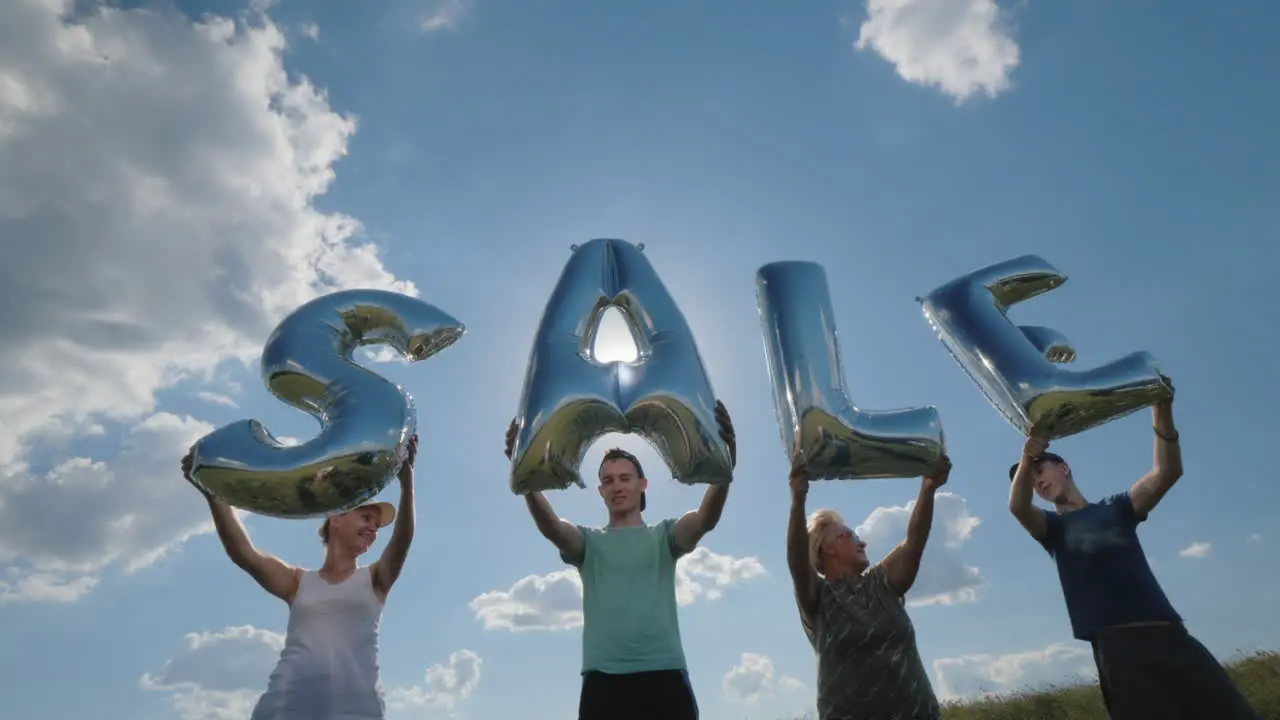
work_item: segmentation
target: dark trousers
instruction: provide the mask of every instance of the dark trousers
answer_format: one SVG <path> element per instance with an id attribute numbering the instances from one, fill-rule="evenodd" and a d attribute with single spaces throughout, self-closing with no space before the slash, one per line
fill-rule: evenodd
<path id="1" fill-rule="evenodd" d="M 1180 624 L 1108 628 L 1099 631 L 1091 642 L 1106 706 L 1112 720 L 1260 720 L 1214 656 Z"/>
<path id="2" fill-rule="evenodd" d="M 592 671 L 584 673 L 579 707 L 578 720 L 699 720 L 698 707 L 686 672 L 681 669 L 615 675 Z"/>

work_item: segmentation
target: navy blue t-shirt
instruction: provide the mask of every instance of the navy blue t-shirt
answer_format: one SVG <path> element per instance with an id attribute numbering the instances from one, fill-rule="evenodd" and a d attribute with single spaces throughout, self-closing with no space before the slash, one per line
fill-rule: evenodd
<path id="1" fill-rule="evenodd" d="M 1138 517 L 1127 492 L 1116 494 L 1077 510 L 1064 513 L 1046 512 L 1047 532 L 1042 544 L 1055 560 L 1075 639 L 1089 641 L 1099 628 L 1139 622 L 1181 622 L 1180 617 L 1169 602 L 1151 570 L 1137 536 L 1136 528 L 1146 517 Z"/>

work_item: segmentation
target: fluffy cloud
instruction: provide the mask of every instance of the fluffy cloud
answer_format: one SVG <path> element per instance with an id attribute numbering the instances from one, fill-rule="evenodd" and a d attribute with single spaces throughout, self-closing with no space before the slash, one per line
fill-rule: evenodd
<path id="1" fill-rule="evenodd" d="M 699 547 L 679 560 L 676 567 L 676 588 L 677 600 L 680 605 L 689 605 L 701 596 L 710 601 L 722 597 L 723 589 L 738 582 L 764 577 L 765 571 L 763 565 L 754 557 L 737 558 L 712 552 L 704 547 Z"/>
<path id="2" fill-rule="evenodd" d="M 266 683 L 284 645 L 284 637 L 274 632 L 246 626 L 226 628 L 220 632 L 187 634 L 182 648 L 155 673 L 145 673 L 138 682 L 143 690 L 166 693 L 180 720 L 242 720 L 249 716 Z M 386 689 L 387 704 L 393 711 L 420 708 L 450 710 L 473 693 L 479 683 L 481 659 L 468 649 L 451 654 L 446 663 L 434 665 L 427 669 L 423 684 Z"/>
<path id="3" fill-rule="evenodd" d="M 964 497 L 948 492 L 938 492 L 935 497 L 934 518 L 931 535 L 915 584 L 906 599 L 912 605 L 947 604 L 974 602 L 983 578 L 978 568 L 965 564 L 961 556 L 962 548 L 980 523 L 980 519 L 970 514 Z M 868 545 L 871 553 L 883 555 L 904 539 L 909 518 L 915 504 L 913 500 L 904 506 L 877 507 L 855 531 Z"/>
<path id="4" fill-rule="evenodd" d="M 1089 647 L 1083 643 L 1069 644 L 1053 644 L 1041 650 L 995 655 L 982 654 L 934 660 L 933 665 L 937 693 L 940 699 L 955 699 L 998 694 L 1040 688 L 1053 684 L 1068 684 L 1096 678 L 1096 669 Z"/>
<path id="5" fill-rule="evenodd" d="M 0 582 L 0 600 L 71 601 L 94 587 L 96 572 L 117 561 L 129 572 L 149 565 L 171 545 L 212 527 L 204 500 L 180 477 L 176 464 L 184 449 L 212 426 L 190 419 L 159 412 L 136 425 L 124 439 L 122 452 L 109 464 L 82 457 L 67 458 L 39 477 L 23 473 L 8 474 L 0 484 L 0 561 L 8 562 L 11 582 Z"/>
<path id="6" fill-rule="evenodd" d="M 257 697 L 263 690 L 284 643 L 284 637 L 276 633 L 246 626 L 227 628 L 217 633 L 191 633 L 186 636 L 183 648 L 157 672 L 143 674 L 138 684 L 145 690 L 166 693 L 181 720 L 242 720 L 249 717 Z"/>
<path id="7" fill-rule="evenodd" d="M 1203 558 L 1209 555 L 1212 545 L 1208 542 L 1194 541 L 1187 547 L 1179 551 L 1179 556 L 1185 558 Z"/>
<path id="8" fill-rule="evenodd" d="M 532 575 L 522 578 L 506 591 L 489 591 L 473 599 L 470 606 L 486 629 L 505 629 L 514 631 L 533 630 L 568 630 L 582 625 L 582 586 L 576 569 L 566 569 L 543 575 Z"/>
<path id="9" fill-rule="evenodd" d="M 1002 12 L 994 0 L 867 0 L 867 18 L 861 25 L 855 47 L 859 50 L 872 50 L 894 65 L 899 77 L 908 82 L 935 87 L 961 103 L 980 93 L 992 98 L 1011 87 L 1009 76 L 1019 63 L 1019 48 L 1011 36 Z"/>
<path id="10" fill-rule="evenodd" d="M 429 0 L 421 15 L 420 26 L 422 32 L 429 33 L 455 29 L 468 10 L 469 0 Z"/>
<path id="11" fill-rule="evenodd" d="M 433 665 L 426 671 L 424 684 L 390 690 L 388 694 L 388 704 L 392 709 L 411 708 L 438 708 L 452 711 L 456 704 L 467 699 L 478 686 L 480 678 L 481 657 L 469 650 L 461 650 L 450 654 L 447 663 Z"/>
<path id="12" fill-rule="evenodd" d="M 568 630 L 582 625 L 582 586 L 577 570 L 570 568 L 543 575 L 530 575 L 519 580 L 508 590 L 487 592 L 473 599 L 471 607 L 486 629 L 529 630 Z M 700 546 L 677 562 L 676 592 L 678 605 L 689 605 L 699 598 L 713 601 L 722 595 L 723 589 L 742 581 L 762 577 L 765 573 L 764 567 L 755 557 L 737 558 L 716 553 Z"/>
<path id="13" fill-rule="evenodd" d="M 174 468 L 184 446 L 207 426 L 156 412 L 156 392 L 183 380 L 195 383 L 211 402 L 228 389 L 210 386 L 228 361 L 251 361 L 280 316 L 314 296 L 345 287 L 382 287 L 416 295 L 413 285 L 397 280 L 381 265 L 375 245 L 360 241 L 355 219 L 316 209 L 312 202 L 329 186 L 356 122 L 330 109 L 324 93 L 283 67 L 284 33 L 256 10 L 236 19 L 207 14 L 197 23 L 173 9 L 79 6 L 71 0 L 9 0 L 0 6 L 0 238 L 21 252 L 7 253 L 0 274 L 9 322 L 0 358 L 0 562 L 10 562 L 0 593 L 4 599 L 68 599 L 92 586 L 94 574 L 108 563 L 145 564 L 171 544 L 205 528 L 196 495 L 184 487 Z M 122 424 L 129 439 L 122 455 L 63 459 L 74 439 Z M 140 512 L 165 500 L 174 504 L 165 514 Z"/>
<path id="14" fill-rule="evenodd" d="M 752 702 L 756 702 L 773 697 L 780 693 L 795 693 L 803 690 L 804 686 L 798 679 L 785 675 L 775 677 L 775 669 L 772 661 L 767 655 L 752 653 L 742 653 L 738 664 L 725 674 L 722 683 L 723 689 L 730 699 Z"/>

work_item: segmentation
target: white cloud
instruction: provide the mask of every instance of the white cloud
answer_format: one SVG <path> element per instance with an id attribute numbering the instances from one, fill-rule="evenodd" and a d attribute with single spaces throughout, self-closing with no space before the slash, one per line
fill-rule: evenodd
<path id="1" fill-rule="evenodd" d="M 284 637 L 274 632 L 244 626 L 227 628 L 218 633 L 191 633 L 185 636 L 185 646 L 157 672 L 144 674 L 138 682 L 143 690 L 166 693 L 181 720 L 242 720 L 250 715 L 254 704 L 261 693 L 283 647 Z"/>
<path id="2" fill-rule="evenodd" d="M 754 703 L 771 698 L 780 693 L 795 693 L 804 690 L 804 684 L 794 677 L 783 675 L 775 678 L 775 670 L 772 660 L 766 655 L 754 653 L 742 653 L 738 664 L 726 673 L 722 682 L 723 689 L 730 699 Z"/>
<path id="3" fill-rule="evenodd" d="M 1211 548 L 1211 544 L 1207 542 L 1194 541 L 1187 547 L 1179 551 L 1179 556 L 1185 558 L 1203 558 L 1209 555 Z"/>
<path id="4" fill-rule="evenodd" d="M 94 586 L 96 573 L 116 561 L 129 572 L 152 564 L 170 546 L 212 527 L 204 499 L 180 476 L 179 458 L 195 439 L 213 428 L 205 423 L 160 412 L 142 421 L 129 432 L 119 455 L 109 464 L 82 457 L 69 457 L 39 476 L 20 471 L 0 476 L 0 562 L 12 563 L 8 571 L 15 579 L 2 594 L 10 600 L 74 600 Z"/>
<path id="5" fill-rule="evenodd" d="M 314 41 L 318 41 L 320 30 L 318 24 L 311 22 L 299 23 L 298 30 L 299 34 Z"/>
<path id="6" fill-rule="evenodd" d="M 576 569 L 565 569 L 542 575 L 532 575 L 522 578 L 506 591 L 489 591 L 473 599 L 470 606 L 486 630 L 505 629 L 514 631 L 533 630 L 568 630 L 582 625 L 582 586 Z"/>
<path id="7" fill-rule="evenodd" d="M 143 674 L 138 683 L 142 689 L 166 694 L 180 720 L 243 720 L 249 716 L 279 657 L 285 638 L 277 633 L 248 626 L 226 628 L 219 632 L 187 634 L 182 648 L 156 672 Z M 434 665 L 427 669 L 423 684 L 406 687 L 392 687 L 385 691 L 388 706 L 396 710 L 421 708 L 450 710 L 471 695 L 479 683 L 481 659 L 473 651 L 461 650 L 450 655 L 447 663 Z"/>
<path id="8" fill-rule="evenodd" d="M 207 391 L 200 391 L 196 393 L 197 398 L 209 404 L 235 408 L 239 407 L 235 400 L 228 396 Z"/>
<path id="9" fill-rule="evenodd" d="M 982 521 L 969 513 L 966 500 L 961 496 L 948 492 L 940 492 L 935 495 L 934 517 L 931 534 L 915 584 L 906 597 L 910 605 L 950 604 L 973 602 L 977 597 L 977 589 L 984 581 L 979 568 L 965 564 L 960 551 Z M 883 556 L 904 539 L 910 515 L 915 503 L 913 499 L 905 506 L 877 507 L 855 531 L 867 544 L 871 554 Z"/>
<path id="10" fill-rule="evenodd" d="M 705 547 L 699 547 L 676 562 L 677 575 L 676 590 L 678 605 L 689 605 L 701 596 L 708 600 L 716 600 L 722 596 L 724 588 L 742 581 L 760 578 L 766 574 L 763 566 L 756 557 L 737 558 L 712 552 Z"/>
<path id="11" fill-rule="evenodd" d="M 395 688 L 387 693 L 387 703 L 392 709 L 411 708 L 433 708 L 453 710 L 456 704 L 466 700 L 479 685 L 482 660 L 477 654 L 469 650 L 461 650 L 451 654 L 445 664 L 432 665 L 426 672 L 423 684 L 405 688 Z"/>
<path id="12" fill-rule="evenodd" d="M 413 285 L 396 280 L 382 265 L 375 245 L 358 240 L 359 224 L 349 216 L 317 210 L 312 201 L 327 190 L 356 122 L 332 110 L 323 92 L 283 67 L 284 33 L 271 19 L 252 10 L 236 20 L 209 14 L 197 23 L 171 9 L 128 9 L 92 4 L 73 14 L 71 0 L 9 0 L 0 5 L 0 236 L 24 252 L 8 254 L 0 270 L 8 320 L 0 361 L 0 562 L 18 563 L 3 582 L 0 598 L 66 598 L 93 585 L 89 577 L 48 577 L 49 566 L 89 574 L 116 560 L 142 565 L 201 527 L 199 498 L 177 475 L 177 460 L 203 424 L 156 413 L 156 392 L 183 380 L 208 383 L 224 362 L 254 360 L 271 329 L 287 311 L 320 294 L 347 287 L 380 287 L 416 295 Z M 131 445 L 120 456 L 50 462 L 48 458 L 74 456 L 69 447 L 78 436 L 102 432 L 104 423 L 131 423 Z M 166 513 L 141 512 L 163 504 Z"/>
<path id="13" fill-rule="evenodd" d="M 428 0 L 425 8 L 421 15 L 420 28 L 424 33 L 455 29 L 468 10 L 469 0 Z"/>
<path id="14" fill-rule="evenodd" d="M 1258 543 L 1263 540 L 1263 536 L 1259 533 L 1254 533 L 1250 535 L 1248 541 L 1251 543 Z"/>
<path id="15" fill-rule="evenodd" d="M 986 696 L 1086 681 L 1096 678 L 1096 669 L 1089 647 L 1083 643 L 1067 644 L 1057 643 L 1040 650 L 998 655 L 980 654 L 934 660 L 935 689 L 940 699 L 945 700 Z"/>
<path id="16" fill-rule="evenodd" d="M 1020 62 L 1019 47 L 1012 37 L 1004 14 L 994 0 L 867 0 L 867 18 L 861 25 L 855 47 L 859 50 L 872 50 L 894 65 L 898 75 L 907 82 L 935 87 L 960 103 L 980 93 L 992 98 L 1011 87 L 1009 76 Z"/>
<path id="17" fill-rule="evenodd" d="M 10 603 L 21 602 L 72 602 L 91 591 L 97 584 L 97 578 L 85 576 L 67 577 L 56 574 L 37 572 L 23 572 L 15 568 L 9 568 L 7 573 L 12 579 L 8 581 L 0 580 L 0 606 Z"/>
<path id="18" fill-rule="evenodd" d="M 471 607 L 486 629 L 527 630 L 566 630 L 582 626 L 582 584 L 577 570 L 568 568 L 543 575 L 530 575 L 519 580 L 507 590 L 488 591 L 472 600 Z M 678 605 L 689 605 L 698 599 L 713 600 L 720 598 L 724 589 L 742 581 L 762 577 L 766 570 L 755 557 L 737 558 L 715 553 L 704 547 L 700 547 L 679 560 L 676 567 L 676 592 Z"/>

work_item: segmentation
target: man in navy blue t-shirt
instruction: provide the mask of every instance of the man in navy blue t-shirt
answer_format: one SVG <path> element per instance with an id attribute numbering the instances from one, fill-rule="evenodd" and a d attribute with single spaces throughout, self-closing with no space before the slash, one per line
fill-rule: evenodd
<path id="1" fill-rule="evenodd" d="M 1091 503 L 1083 498 L 1063 457 L 1047 451 L 1048 441 L 1034 437 L 1027 439 L 1020 461 L 1010 468 L 1010 511 L 1055 560 L 1075 639 L 1091 643 L 1104 699 L 1112 720 L 1255 720 L 1259 718 L 1209 651 L 1187 631 L 1153 575 L 1135 530 L 1183 473 L 1171 399 L 1153 406 L 1154 467 L 1128 490 Z M 1033 493 L 1055 506 L 1052 513 L 1033 506 Z"/>

